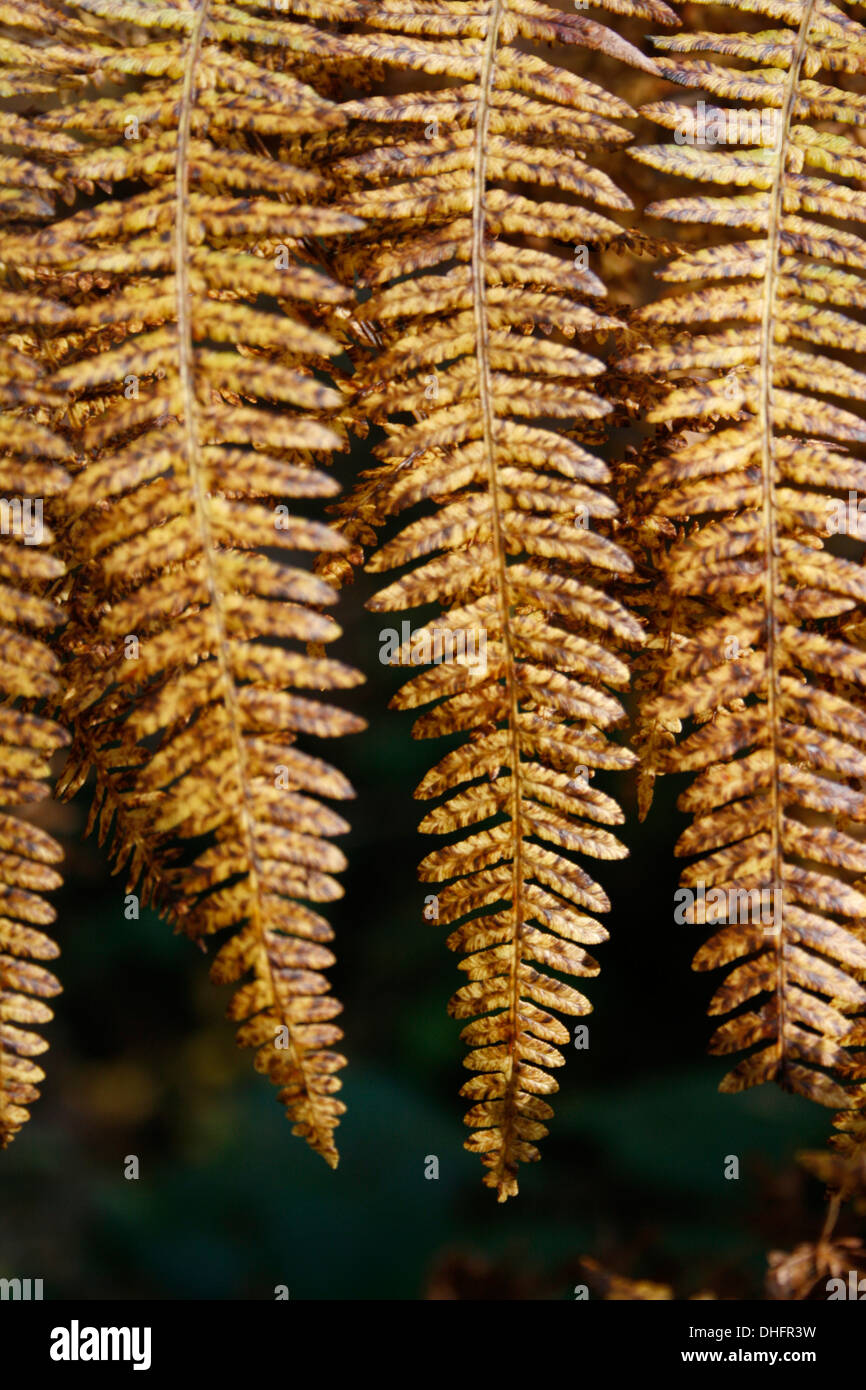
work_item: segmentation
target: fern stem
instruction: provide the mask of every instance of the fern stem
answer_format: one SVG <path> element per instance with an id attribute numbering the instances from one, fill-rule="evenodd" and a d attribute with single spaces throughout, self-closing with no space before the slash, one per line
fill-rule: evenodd
<path id="1" fill-rule="evenodd" d="M 503 1104 L 502 1145 L 500 1163 L 494 1171 L 499 1202 L 517 1191 L 516 1164 L 507 1164 L 512 1145 L 515 1107 L 519 999 L 520 995 L 519 967 L 522 959 L 523 923 L 523 857 L 522 853 L 520 755 L 518 736 L 518 698 L 514 670 L 513 643 L 509 620 L 510 598 L 497 475 L 493 397 L 489 358 L 487 287 L 484 261 L 486 224 L 485 201 L 490 91 L 495 76 L 497 39 L 507 0 L 492 0 L 478 83 L 479 92 L 475 137 L 471 259 L 470 268 L 475 322 L 479 401 L 482 416 L 495 558 L 496 580 L 504 652 L 509 724 L 508 757 L 511 777 L 512 865 L 512 905 L 514 928 L 509 978 L 510 1000 L 509 1072 Z"/>

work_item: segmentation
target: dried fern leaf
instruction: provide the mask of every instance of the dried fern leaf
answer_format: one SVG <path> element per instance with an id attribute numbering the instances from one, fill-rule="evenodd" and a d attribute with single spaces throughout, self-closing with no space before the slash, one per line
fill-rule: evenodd
<path id="1" fill-rule="evenodd" d="M 861 1240 L 856 1237 L 833 1236 L 832 1232 L 813 1242 L 803 1242 L 790 1252 L 768 1251 L 768 1267 L 765 1279 L 766 1297 L 771 1300 L 812 1300 L 821 1294 L 828 1298 L 840 1297 L 839 1289 L 846 1291 L 840 1296 L 849 1297 L 852 1278 L 856 1286 L 866 1265 L 866 1251 Z"/>
<path id="2" fill-rule="evenodd" d="M 449 838 L 422 861 L 421 878 L 435 889 L 424 915 L 447 925 L 467 979 L 448 1007 L 465 1025 L 469 1150 L 479 1154 L 500 1202 L 517 1192 L 518 1164 L 537 1159 L 569 1031 L 558 1015 L 582 1018 L 591 1004 L 565 977 L 592 978 L 599 968 L 587 949 L 608 937 L 597 918 L 610 904 L 582 860 L 622 858 L 627 850 L 611 830 L 624 820 L 617 803 L 595 785 L 596 772 L 630 767 L 635 757 L 608 736 L 625 713 L 616 694 L 629 680 L 620 649 L 641 642 L 641 627 L 621 603 L 605 595 L 604 581 L 631 570 L 631 559 L 609 534 L 616 508 L 605 488 L 610 472 L 589 447 L 610 408 L 592 385 L 603 366 L 583 341 L 619 331 L 620 321 L 602 311 L 603 284 L 573 248 L 597 251 L 622 230 L 610 214 L 630 205 L 602 167 L 604 149 L 630 138 L 618 121 L 630 108 L 587 78 L 546 62 L 532 46 L 542 41 L 579 45 L 647 67 L 633 47 L 596 22 L 527 0 L 494 0 L 476 5 L 379 6 L 364 16 L 375 36 L 351 35 L 389 68 L 423 75 L 423 90 L 369 95 L 347 104 L 357 124 L 336 136 L 329 171 L 344 207 L 376 228 L 353 238 L 343 263 L 369 295 L 360 307 L 375 330 L 358 353 L 358 407 L 384 428 L 378 466 L 338 509 L 353 543 L 367 545 L 393 517 L 402 525 L 368 562 L 372 572 L 403 570 L 369 605 L 382 615 L 435 604 L 434 617 L 383 651 L 383 660 L 430 668 L 415 675 L 393 700 L 402 709 L 437 703 L 415 723 L 415 737 L 460 736 L 416 790 L 417 797 L 440 799 L 419 828 Z M 628 4 L 621 12 L 672 19 L 664 6 Z"/>
<path id="3" fill-rule="evenodd" d="M 305 131 L 339 127 L 340 111 L 296 75 L 291 61 L 318 69 L 317 30 L 293 19 L 202 3 L 166 7 L 137 0 L 80 0 L 73 9 L 98 18 L 103 39 L 78 57 L 94 78 L 94 90 L 37 118 L 38 127 L 79 140 L 79 151 L 62 162 L 65 180 L 92 197 L 32 242 L 32 264 L 54 266 L 70 316 L 53 344 L 55 390 L 65 392 L 81 458 L 64 505 L 63 542 L 72 574 L 64 704 L 75 730 L 73 752 L 60 791 L 70 796 L 94 767 L 97 791 L 91 821 L 103 839 L 112 830 L 116 863 L 169 920 L 194 938 L 230 931 L 210 970 L 215 983 L 242 983 L 230 1005 L 240 1044 L 256 1049 L 255 1066 L 274 1081 L 296 1132 L 335 1167 L 341 1032 L 324 970 L 333 963 L 330 926 L 313 906 L 339 897 L 343 854 L 329 841 L 348 827 L 320 798 L 346 799 L 353 791 L 339 770 L 298 746 L 305 736 L 334 737 L 359 728 L 362 721 L 308 693 L 350 688 L 359 674 L 335 659 L 309 656 L 305 645 L 333 642 L 341 629 L 323 610 L 335 592 L 291 554 L 346 546 L 330 528 L 303 515 L 305 502 L 337 491 L 320 464 L 346 441 L 335 415 L 341 396 L 322 379 L 338 344 L 317 320 L 327 306 L 345 302 L 348 292 L 310 262 L 304 240 L 354 230 L 359 219 L 324 206 L 316 173 L 276 151 L 275 136 L 300 143 Z M 96 96 L 107 80 L 135 82 L 119 96 Z"/>
<path id="4" fill-rule="evenodd" d="M 59 661 L 46 642 L 62 614 L 45 593 L 63 572 L 63 566 L 48 550 L 52 537 L 44 521 L 44 500 L 61 491 L 68 480 L 62 464 L 68 449 L 44 422 L 46 393 L 37 362 L 13 345 L 8 333 L 0 337 L 0 637 L 0 889 L 0 1148 L 6 1148 L 29 1117 L 28 1106 L 37 1098 L 44 1073 L 36 1060 L 48 1045 L 35 1029 L 53 1018 L 46 1000 L 60 992 L 59 980 L 41 963 L 58 957 L 58 948 L 46 931 L 57 915 L 44 896 L 62 883 L 56 867 L 63 857 L 61 848 L 45 831 L 14 814 L 16 809 L 49 797 L 50 756 L 69 741 L 65 731 L 39 711 L 58 696 Z"/>
<path id="5" fill-rule="evenodd" d="M 757 0 L 747 6 L 778 26 L 758 34 L 694 34 L 658 39 L 666 75 L 713 98 L 695 107 L 664 101 L 646 111 L 676 133 L 676 142 L 634 151 L 635 157 L 661 172 L 723 187 L 653 204 L 653 215 L 722 227 L 737 239 L 685 250 L 661 274 L 674 290 L 639 315 L 646 343 L 625 365 L 636 374 L 658 374 L 668 387 L 648 419 L 675 429 L 671 446 L 641 480 L 651 509 L 687 529 L 666 559 L 667 592 L 691 606 L 689 623 L 668 664 L 666 688 L 647 706 L 651 716 L 685 728 L 663 769 L 699 774 L 679 804 L 696 817 L 677 845 L 678 854 L 700 857 L 684 873 L 683 920 L 710 923 L 716 931 L 695 957 L 696 970 L 734 966 L 709 1005 L 712 1015 L 732 1014 L 714 1033 L 710 1049 L 721 1056 L 750 1048 L 720 1086 L 730 1092 L 770 1081 L 829 1106 L 854 1107 L 862 1101 L 841 1084 L 861 1075 L 848 1047 L 852 1017 L 866 1001 L 866 898 L 856 880 L 866 866 L 866 802 L 860 789 L 866 766 L 866 655 L 839 625 L 866 597 L 864 570 L 833 536 L 838 509 L 866 479 L 858 453 L 866 438 L 863 380 L 856 364 L 865 338 L 855 312 L 863 305 L 864 241 L 847 226 L 866 221 L 866 198 L 855 182 L 866 172 L 856 135 L 865 122 L 866 30 L 843 8 L 817 0 L 793 7 Z"/>
<path id="6" fill-rule="evenodd" d="M 40 326 L 62 323 L 63 310 L 18 274 L 16 247 L 53 214 L 65 189 L 43 160 L 64 155 L 68 145 L 62 136 L 35 133 L 24 111 L 29 101 L 52 98 L 60 87 L 75 86 L 75 77 L 61 59 L 55 43 L 58 18 L 39 3 L 0 9 L 0 138 L 6 152 L 0 162 L 0 610 L 0 924 L 0 1148 L 7 1147 L 29 1117 L 29 1105 L 38 1098 L 44 1074 L 37 1060 L 48 1048 L 38 1029 L 53 1017 L 47 1001 L 60 992 L 58 978 L 42 964 L 58 957 L 58 946 L 47 933 L 57 915 L 44 895 L 59 887 L 62 850 L 52 837 L 17 812 L 49 797 L 50 756 L 69 742 L 67 733 L 42 711 L 59 696 L 59 662 L 47 643 L 62 614 L 50 595 L 63 573 L 63 565 L 51 551 L 52 536 L 45 520 L 46 505 L 68 485 L 66 444 L 50 427 L 60 404 L 51 396 L 38 361 Z"/>

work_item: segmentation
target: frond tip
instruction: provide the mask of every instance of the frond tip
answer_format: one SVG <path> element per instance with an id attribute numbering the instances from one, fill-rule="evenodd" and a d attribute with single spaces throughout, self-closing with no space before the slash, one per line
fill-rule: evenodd
<path id="1" fill-rule="evenodd" d="M 54 1014 L 44 1000 L 59 994 L 61 986 L 55 976 L 38 962 L 55 959 L 60 952 L 53 940 L 38 928 L 54 921 L 54 911 L 38 894 L 56 889 L 62 882 L 54 867 L 62 858 L 62 851 L 52 838 L 35 827 L 7 814 L 0 815 L 0 934 L 0 1148 L 6 1148 L 29 1117 L 28 1106 L 39 1097 L 38 1086 L 45 1074 L 33 1059 L 46 1051 L 48 1044 L 32 1028 L 50 1021 Z"/>

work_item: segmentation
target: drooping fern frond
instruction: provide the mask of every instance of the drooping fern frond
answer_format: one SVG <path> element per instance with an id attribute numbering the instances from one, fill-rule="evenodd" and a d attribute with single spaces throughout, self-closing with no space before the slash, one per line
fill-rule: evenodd
<path id="1" fill-rule="evenodd" d="M 843 628 L 866 598 L 866 570 L 852 558 L 860 537 L 843 523 L 850 495 L 865 491 L 866 379 L 857 362 L 866 342 L 858 313 L 866 304 L 866 240 L 855 228 L 866 221 L 866 161 L 856 136 L 866 123 L 866 31 L 845 9 L 821 0 L 752 0 L 742 9 L 768 16 L 776 27 L 756 33 L 694 34 L 659 39 L 666 74 L 712 98 L 700 107 L 661 102 L 647 112 L 676 133 L 676 142 L 633 151 L 656 170 L 723 188 L 658 202 L 650 214 L 722 228 L 711 244 L 683 252 L 660 275 L 675 290 L 639 315 L 650 345 L 630 358 L 633 372 L 666 374 L 670 389 L 648 418 L 677 429 L 671 446 L 642 480 L 651 508 L 688 526 L 667 557 L 667 590 L 691 607 L 692 618 L 651 712 L 687 726 L 665 769 L 699 774 L 679 803 L 696 818 L 679 840 L 677 853 L 698 857 L 681 878 L 693 897 L 683 917 L 719 928 L 697 954 L 695 969 L 734 965 L 709 1006 L 713 1015 L 733 1014 L 714 1033 L 710 1048 L 717 1055 L 752 1049 L 722 1081 L 722 1091 L 737 1091 L 769 1080 L 826 1105 L 848 1107 L 862 1102 L 838 1083 L 863 1077 L 862 1064 L 848 1048 L 852 1017 L 866 1000 L 866 897 L 854 880 L 865 870 L 866 652 Z"/>
<path id="2" fill-rule="evenodd" d="M 50 549 L 52 537 L 45 519 L 46 502 L 62 493 L 68 483 L 66 442 L 51 428 L 62 403 L 52 396 L 38 361 L 38 332 L 62 324 L 64 311 L 19 274 L 20 253 L 36 227 L 53 215 L 64 186 L 43 163 L 45 156 L 62 157 L 74 143 L 50 132 L 34 132 L 23 110 L 29 101 L 53 97 L 60 86 L 75 86 L 76 79 L 55 45 L 56 15 L 38 2 L 23 11 L 7 5 L 0 16 L 0 136 L 5 152 L 0 162 L 0 808 L 0 1150 L 7 1147 L 26 1121 L 45 1074 L 36 1060 L 49 1046 L 37 1029 L 54 1017 L 47 1001 L 60 992 L 59 980 L 43 965 L 60 954 L 48 932 L 57 914 L 43 895 L 59 887 L 62 850 L 52 837 L 19 813 L 49 797 L 50 756 L 68 743 L 68 734 L 43 711 L 58 700 L 60 663 L 47 642 L 62 616 L 50 594 L 65 569 Z M 43 60 L 34 62 L 34 46 L 41 45 Z"/>
<path id="3" fill-rule="evenodd" d="M 45 390 L 38 365 L 14 345 L 8 326 L 13 291 L 5 293 L 7 321 L 0 339 L 0 670 L 0 806 L 0 860 L 0 1148 L 6 1148 L 29 1116 L 28 1107 L 39 1095 L 38 1084 L 45 1075 L 35 1059 L 48 1045 L 32 1027 L 51 1021 L 52 1011 L 44 1001 L 60 992 L 59 981 L 41 963 L 60 954 L 54 940 L 43 930 L 55 921 L 55 909 L 41 896 L 62 882 L 55 866 L 63 859 L 61 847 L 44 831 L 13 813 L 16 809 L 49 796 L 50 756 L 69 741 L 65 731 L 39 711 L 57 698 L 59 662 L 45 642 L 60 618 L 60 610 L 44 593 L 63 571 L 63 565 L 45 550 L 51 537 L 44 523 L 44 499 L 61 491 L 68 480 L 62 463 L 67 451 L 64 442 L 38 418 L 45 413 Z M 16 306 L 34 316 L 51 313 L 51 306 L 21 292 Z"/>
<path id="4" fill-rule="evenodd" d="M 601 311 L 604 286 L 586 259 L 623 231 L 608 213 L 631 206 L 601 166 L 604 152 L 629 138 L 619 122 L 629 107 L 587 78 L 551 64 L 535 48 L 547 42 L 580 46 L 647 67 L 633 47 L 597 22 L 528 0 L 485 0 L 472 4 L 354 6 L 372 29 L 367 51 L 388 68 L 424 74 L 420 90 L 367 96 L 347 105 L 357 125 L 333 141 L 330 171 L 345 207 L 367 221 L 343 262 L 370 294 L 360 311 L 378 330 L 376 346 L 358 353 L 358 408 L 384 427 L 379 469 L 341 507 L 351 537 L 364 543 L 391 518 L 409 516 L 367 566 L 376 574 L 421 561 L 377 595 L 369 607 L 382 614 L 435 604 L 437 615 L 382 658 L 429 668 L 406 684 L 392 702 L 402 709 L 438 702 L 414 724 L 415 737 L 459 737 L 417 789 L 418 798 L 446 798 L 422 820 L 420 829 L 450 838 L 420 866 L 424 883 L 439 885 L 424 915 L 448 926 L 468 981 L 451 1000 L 450 1014 L 465 1022 L 469 1140 L 501 1202 L 517 1192 L 518 1164 L 538 1158 L 557 1067 L 571 1035 L 557 1013 L 580 1018 L 591 1009 L 585 996 L 558 976 L 591 977 L 599 968 L 587 949 L 608 937 L 597 917 L 610 907 L 605 891 L 576 859 L 620 859 L 627 851 L 609 828 L 624 820 L 617 803 L 593 783 L 597 771 L 630 767 L 635 757 L 608 737 L 625 712 L 612 691 L 626 687 L 629 670 L 618 649 L 641 642 L 641 627 L 622 604 L 604 594 L 604 579 L 630 570 L 630 558 L 606 532 L 617 509 L 604 489 L 610 470 L 589 448 L 609 407 L 592 387 L 603 363 L 572 340 L 617 332 L 620 321 Z M 672 20 L 665 6 L 625 2 L 616 11 Z"/>
<path id="5" fill-rule="evenodd" d="M 75 740 L 60 792 L 70 796 L 95 768 L 94 816 L 103 837 L 112 826 L 116 863 L 170 921 L 196 939 L 229 930 L 210 972 L 216 983 L 243 983 L 230 1004 L 240 1043 L 256 1048 L 256 1067 L 271 1076 L 297 1133 L 335 1166 L 334 1129 L 340 1116 L 337 1003 L 328 992 L 331 928 L 313 906 L 338 897 L 343 855 L 329 840 L 348 827 L 319 798 L 349 798 L 352 788 L 337 769 L 298 746 L 299 736 L 333 737 L 361 727 L 359 719 L 303 693 L 352 686 L 360 676 L 338 661 L 308 656 L 303 644 L 332 642 L 341 629 L 319 609 L 334 602 L 334 590 L 285 553 L 338 549 L 345 544 L 330 528 L 303 516 L 304 504 L 337 491 L 319 465 L 345 438 L 333 416 L 341 398 L 323 378 L 336 341 L 316 323 L 319 312 L 348 298 L 347 292 L 310 262 L 303 240 L 356 229 L 358 219 L 323 207 L 319 177 L 275 147 L 341 124 L 340 111 L 290 70 L 293 53 L 307 69 L 318 63 L 317 31 L 284 15 L 266 16 L 200 0 L 171 6 L 137 0 L 81 0 L 73 6 L 99 26 L 100 42 L 79 45 L 75 59 L 92 83 L 80 98 L 34 117 L 34 128 L 76 139 L 80 152 L 63 157 L 63 178 L 83 195 L 71 213 L 32 240 L 32 264 L 51 269 L 70 314 L 46 351 L 55 365 L 52 387 L 67 394 L 80 460 L 60 515 L 63 545 L 71 573 L 64 702 Z"/>

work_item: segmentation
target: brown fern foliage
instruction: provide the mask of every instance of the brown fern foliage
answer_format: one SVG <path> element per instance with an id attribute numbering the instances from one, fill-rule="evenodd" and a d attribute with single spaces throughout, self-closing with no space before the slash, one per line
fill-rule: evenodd
<path id="1" fill-rule="evenodd" d="M 63 859 L 60 846 L 37 826 L 11 813 L 18 807 L 43 800 L 49 793 L 50 756 L 69 741 L 63 729 L 39 711 L 57 698 L 59 661 L 45 642 L 61 615 L 56 605 L 45 596 L 47 587 L 62 573 L 62 564 L 44 550 L 51 538 L 43 522 L 44 498 L 61 490 L 68 480 L 60 461 L 66 455 L 66 444 L 38 418 L 45 413 L 45 394 L 38 365 L 14 346 L 6 321 L 0 347 L 0 637 L 0 804 L 10 809 L 0 813 L 0 1148 L 6 1147 L 30 1115 L 26 1107 L 39 1096 L 38 1084 L 45 1075 L 33 1058 L 46 1051 L 47 1043 L 32 1028 L 53 1018 L 46 1001 L 61 990 L 56 977 L 39 962 L 55 959 L 59 949 L 43 929 L 55 921 L 55 910 L 41 895 L 61 885 L 56 866 Z M 39 300 L 27 298 L 27 313 L 36 314 Z M 13 316 L 11 292 L 5 295 L 7 316 Z"/>
<path id="2" fill-rule="evenodd" d="M 36 1029 L 53 1018 L 47 1001 L 61 991 L 57 977 L 40 962 L 55 960 L 59 948 L 46 932 L 57 916 L 43 895 L 60 885 L 61 848 L 50 835 L 17 813 L 49 796 L 50 756 L 69 741 L 63 729 L 43 713 L 58 698 L 60 662 L 47 643 L 62 614 L 49 593 L 63 574 L 63 564 L 48 551 L 52 537 L 43 517 L 46 500 L 61 494 L 68 482 L 66 442 L 50 427 L 62 404 L 48 389 L 37 358 L 39 330 L 63 320 L 62 310 L 24 281 L 16 268 L 34 224 L 52 216 L 63 187 L 41 161 L 66 149 L 65 137 L 35 132 L 20 110 L 30 99 L 57 91 L 56 69 L 64 65 L 54 50 L 55 16 L 38 3 L 23 14 L 4 6 L 0 25 L 12 24 L 19 33 L 4 35 L 0 62 L 0 138 L 7 152 L 0 164 L 0 572 L 0 848 L 0 1148 L 6 1148 L 29 1117 L 28 1106 L 37 1099 L 44 1074 L 36 1059 L 48 1046 Z M 34 64 L 32 46 L 40 41 L 46 50 L 45 63 Z"/>
<path id="3" fill-rule="evenodd" d="M 718 928 L 694 958 L 696 970 L 734 966 L 712 999 L 711 1014 L 733 1014 L 714 1032 L 710 1050 L 721 1055 L 752 1048 L 721 1083 L 726 1092 L 770 1081 L 832 1107 L 861 1103 L 838 1083 L 864 1075 L 853 1045 L 852 1018 L 866 999 L 866 897 L 854 881 L 866 868 L 864 776 L 866 772 L 866 652 L 843 625 L 866 596 L 866 574 L 849 545 L 832 540 L 838 508 L 866 484 L 859 448 L 866 440 L 866 378 L 854 363 L 865 342 L 857 311 L 863 307 L 866 242 L 850 227 L 866 220 L 866 197 L 857 182 L 866 172 L 859 132 L 866 121 L 861 75 L 866 71 L 866 31 L 846 10 L 820 0 L 796 4 L 756 0 L 747 8 L 774 21 L 774 29 L 738 34 L 689 33 L 656 41 L 673 56 L 659 61 L 667 75 L 714 98 L 710 107 L 660 102 L 646 112 L 677 133 L 677 142 L 636 150 L 635 157 L 663 172 L 723 188 L 653 204 L 650 214 L 725 228 L 726 238 L 679 255 L 660 275 L 674 290 L 638 316 L 649 345 L 630 358 L 630 370 L 666 379 L 665 399 L 648 418 L 674 430 L 668 447 L 642 478 L 650 507 L 687 527 L 666 558 L 666 587 L 686 613 L 668 667 L 664 692 L 648 707 L 651 715 L 686 727 L 663 770 L 698 773 L 679 803 L 696 818 L 677 843 L 677 854 L 699 857 L 681 878 L 693 899 L 683 918 Z"/>
<path id="4" fill-rule="evenodd" d="M 686 920 L 713 925 L 695 968 L 733 967 L 713 998 L 713 1053 L 747 1052 L 721 1084 L 729 1092 L 770 1080 L 837 1110 L 830 1151 L 802 1158 L 833 1194 L 822 1238 L 774 1261 L 769 1288 L 783 1298 L 840 1269 L 857 1244 L 831 1234 L 842 1201 L 862 1201 L 866 1103 L 866 572 L 850 524 L 850 495 L 866 491 L 864 339 L 866 28 L 832 0 L 729 0 L 741 32 L 676 34 L 651 61 L 611 26 L 537 0 L 88 0 L 26 0 L 20 14 L 0 5 L 0 570 L 0 1148 L 20 1129 L 43 1074 L 35 1061 L 58 982 L 46 968 L 59 847 L 15 810 L 45 795 L 50 756 L 72 737 L 59 794 L 94 785 L 90 822 L 128 887 L 197 942 L 225 932 L 210 971 L 215 983 L 237 986 L 228 1011 L 301 1137 L 335 1167 L 341 1034 L 327 976 L 333 932 L 319 908 L 340 896 L 342 818 L 326 803 L 353 796 L 345 776 L 307 744 L 362 728 L 331 696 L 361 676 L 329 655 L 337 584 L 369 549 L 368 569 L 390 578 L 369 605 L 383 616 L 424 608 L 418 627 L 382 633 L 381 659 L 416 669 L 392 704 L 420 712 L 413 733 L 445 745 L 415 795 L 432 803 L 419 828 L 441 839 L 421 864 L 429 919 L 445 924 L 466 980 L 448 1007 L 464 1028 L 468 1140 L 500 1202 L 517 1193 L 519 1164 L 539 1158 L 572 1020 L 592 1009 L 573 981 L 595 976 L 609 900 L 590 863 L 626 856 L 605 775 L 639 764 L 638 813 L 645 816 L 660 772 L 697 773 L 679 804 L 695 818 L 680 838 Z M 625 247 L 652 250 L 618 178 L 633 109 L 592 70 L 598 63 L 678 82 L 691 96 L 644 110 L 677 139 L 635 152 L 656 173 L 701 187 L 652 205 L 652 215 L 717 229 L 676 252 L 659 274 L 670 290 L 626 328 L 600 273 Z M 376 457 L 327 526 L 314 517 L 339 490 L 325 468 L 354 425 Z M 600 455 L 629 413 L 657 427 L 653 439 L 613 468 Z M 670 1299 L 670 1287 L 621 1279 L 586 1261 L 604 1298 Z M 629 21 L 678 22 L 661 0 L 610 0 L 598 7 Z M 634 648 L 641 705 L 633 749 L 618 741 Z M 51 530 L 27 534 L 28 504 L 47 504 Z"/>
<path id="5" fill-rule="evenodd" d="M 859 1236 L 843 1235 L 836 1230 L 843 1203 L 850 1200 L 853 1211 L 862 1214 L 866 1209 L 866 1165 L 862 1153 L 830 1152 L 802 1152 L 796 1156 L 802 1167 L 825 1184 L 828 1190 L 828 1203 L 822 1229 L 816 1240 L 802 1243 L 791 1252 L 769 1251 L 765 1285 L 768 1298 L 782 1300 L 813 1299 L 823 1296 L 827 1301 L 857 1297 L 866 1267 L 866 1247 Z M 843 1113 L 850 1119 L 854 1113 L 850 1109 Z"/>
<path id="6" fill-rule="evenodd" d="M 256 1048 L 256 1067 L 272 1077 L 297 1133 L 335 1166 L 341 1033 L 324 971 L 333 961 L 330 927 L 315 907 L 337 898 L 344 855 L 329 841 L 348 827 L 322 800 L 353 795 L 342 773 L 297 745 L 300 736 L 334 737 L 361 727 L 361 720 L 304 693 L 352 687 L 361 677 L 337 660 L 308 656 L 303 644 L 332 642 L 341 630 L 321 609 L 335 601 L 333 589 L 287 555 L 345 546 L 335 531 L 302 515 L 305 502 L 337 491 L 320 464 L 344 444 L 339 395 L 322 377 L 336 342 L 316 320 L 349 293 L 311 263 L 303 242 L 360 227 L 357 218 L 321 207 L 321 180 L 290 153 L 306 131 L 339 127 L 341 113 L 290 68 L 294 50 L 307 70 L 317 67 L 316 31 L 288 17 L 242 13 L 204 1 L 168 7 L 131 0 L 83 0 L 70 8 L 92 20 L 100 41 L 77 43 L 73 59 L 89 81 L 81 96 L 36 116 L 33 127 L 77 143 L 58 171 L 79 199 L 73 211 L 32 240 L 32 260 L 69 312 L 45 351 L 54 366 L 51 388 L 65 394 L 79 462 L 61 512 L 61 544 L 71 572 L 63 705 L 75 738 L 60 790 L 70 796 L 94 767 L 97 790 L 91 819 L 103 840 L 113 826 L 114 861 L 170 921 L 196 939 L 229 930 L 210 970 L 216 983 L 242 983 L 229 1008 L 242 1044 Z"/>
<path id="7" fill-rule="evenodd" d="M 451 1001 L 450 1013 L 465 1023 L 469 1140 L 501 1202 L 516 1193 L 518 1164 L 537 1158 L 557 1085 L 548 1072 L 562 1065 L 570 1031 L 556 1015 L 583 1017 L 591 1004 L 559 975 L 592 977 L 599 968 L 587 949 L 608 937 L 597 916 L 610 907 L 605 891 L 576 859 L 620 859 L 627 851 L 610 829 L 624 819 L 616 802 L 593 783 L 597 771 L 629 768 L 635 756 L 608 737 L 625 713 L 614 693 L 629 681 L 619 648 L 641 642 L 640 624 L 603 589 L 604 580 L 631 570 L 629 557 L 606 532 L 617 509 L 605 489 L 610 470 L 589 448 L 610 408 L 592 387 L 603 363 L 573 341 L 618 331 L 619 321 L 601 311 L 604 287 L 584 258 L 623 232 L 608 212 L 628 209 L 630 201 L 598 166 L 601 152 L 629 139 L 618 120 L 631 114 L 626 104 L 587 79 L 541 58 L 537 44 L 579 45 L 645 67 L 647 61 L 615 33 L 594 21 L 527 0 L 491 0 L 470 8 L 453 2 L 413 11 L 394 5 L 355 8 L 372 28 L 366 51 L 389 68 L 424 74 L 423 89 L 348 103 L 355 125 L 330 143 L 334 184 L 372 230 L 355 236 L 343 262 L 367 291 L 361 311 L 377 332 L 356 335 L 372 347 L 358 355 L 358 410 L 383 426 L 378 467 L 338 509 L 353 541 L 366 545 L 389 518 L 410 515 L 367 565 L 376 574 L 421 561 L 379 593 L 369 606 L 383 614 L 434 603 L 439 613 L 382 658 L 431 668 L 409 680 L 392 702 L 401 709 L 438 702 L 415 723 L 414 735 L 458 740 L 416 789 L 419 798 L 446 798 L 422 819 L 420 830 L 450 837 L 420 867 L 423 882 L 440 885 L 425 915 L 447 925 L 467 980 Z M 673 18 L 663 5 L 625 3 L 610 8 L 667 22 Z"/>

